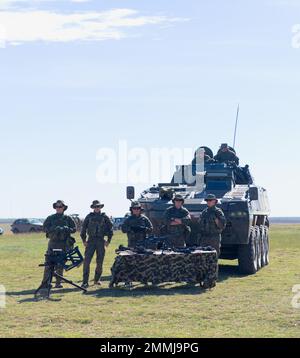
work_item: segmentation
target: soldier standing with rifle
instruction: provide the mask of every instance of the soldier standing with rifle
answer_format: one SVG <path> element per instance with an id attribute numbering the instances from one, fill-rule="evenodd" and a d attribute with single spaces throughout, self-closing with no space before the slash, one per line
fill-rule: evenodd
<path id="1" fill-rule="evenodd" d="M 184 198 L 180 195 L 175 195 L 174 199 L 172 200 L 174 205 L 166 210 L 164 217 L 166 228 L 167 233 L 170 237 L 169 241 L 174 247 L 181 248 L 186 246 L 186 243 L 190 235 L 191 231 L 189 225 L 191 222 L 191 217 L 189 211 L 183 207 L 184 203 Z"/>
<path id="2" fill-rule="evenodd" d="M 81 237 L 84 245 L 86 249 L 85 253 L 85 257 L 83 271 L 83 281 L 82 288 L 88 288 L 89 284 L 90 266 L 92 259 L 96 251 L 97 258 L 96 260 L 97 264 L 94 279 L 94 284 L 101 286 L 101 278 L 103 270 L 103 265 L 105 254 L 106 247 L 108 247 L 112 239 L 113 235 L 113 225 L 110 219 L 106 214 L 101 212 L 104 205 L 100 203 L 100 201 L 96 200 L 92 203 L 91 207 L 94 211 L 88 214 L 84 221 L 81 232 Z M 109 237 L 107 241 L 103 238 L 106 236 Z M 88 236 L 88 242 L 87 239 L 87 234 Z"/>
<path id="3" fill-rule="evenodd" d="M 217 251 L 218 257 L 220 256 L 221 242 L 221 235 L 224 230 L 226 226 L 226 220 L 225 216 L 223 212 L 220 208 L 216 207 L 218 200 L 214 194 L 208 194 L 205 200 L 208 206 L 202 213 L 199 220 L 200 226 L 200 246 L 204 247 L 211 246 Z"/>
<path id="4" fill-rule="evenodd" d="M 148 234 L 151 234 L 153 230 L 153 226 L 150 220 L 144 215 L 142 215 L 142 208 L 140 202 L 132 202 L 130 209 L 131 215 L 127 218 L 122 226 L 123 233 L 127 233 L 128 239 L 128 248 L 136 248 L 139 244 L 141 245 L 146 238 Z"/>
<path id="5" fill-rule="evenodd" d="M 43 229 L 46 234 L 46 236 L 49 240 L 47 254 L 51 254 L 53 249 L 60 249 L 66 252 L 73 248 L 75 241 L 70 235 L 76 232 L 76 226 L 72 218 L 64 214 L 68 207 L 62 200 L 58 200 L 57 202 L 53 204 L 53 208 L 56 210 L 56 214 L 50 216 L 45 220 L 44 224 Z M 45 287 L 50 274 L 50 267 L 45 265 L 44 277 L 42 283 Z M 63 277 L 63 267 L 60 266 L 56 268 L 56 272 Z M 62 288 L 61 281 L 59 278 L 57 278 L 55 288 Z"/>

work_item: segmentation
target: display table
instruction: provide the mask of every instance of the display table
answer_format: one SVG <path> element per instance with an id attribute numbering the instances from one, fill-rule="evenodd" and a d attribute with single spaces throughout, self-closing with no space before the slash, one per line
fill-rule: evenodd
<path id="1" fill-rule="evenodd" d="M 139 253 L 128 249 L 118 253 L 112 268 L 112 277 L 110 287 L 114 287 L 121 283 L 139 282 L 143 284 L 151 283 L 155 285 L 168 282 L 186 282 L 195 284 L 200 283 L 203 288 L 213 288 L 216 284 L 218 273 L 218 266 L 217 253 L 215 250 L 205 251 L 200 248 L 188 253 L 169 251 L 153 251 L 149 250 L 145 253 Z"/>

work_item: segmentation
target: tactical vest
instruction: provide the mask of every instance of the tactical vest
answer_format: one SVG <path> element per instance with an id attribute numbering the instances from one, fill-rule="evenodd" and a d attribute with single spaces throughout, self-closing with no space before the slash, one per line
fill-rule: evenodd
<path id="1" fill-rule="evenodd" d="M 95 237 L 103 237 L 105 234 L 105 215 L 101 214 L 103 215 L 93 216 L 89 219 L 89 221 L 87 231 L 88 235 L 90 238 Z"/>

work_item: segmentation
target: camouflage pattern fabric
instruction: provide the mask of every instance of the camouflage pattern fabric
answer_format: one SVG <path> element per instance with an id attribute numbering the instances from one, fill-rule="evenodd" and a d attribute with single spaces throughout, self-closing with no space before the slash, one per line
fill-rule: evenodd
<path id="1" fill-rule="evenodd" d="M 47 253 L 49 255 L 51 254 L 53 249 L 61 249 L 65 252 L 72 248 L 64 242 L 57 242 L 50 240 L 48 244 L 48 248 Z M 42 281 L 42 285 L 45 286 L 46 286 L 51 270 L 49 266 L 45 266 L 43 279 Z M 63 276 L 63 274 L 64 270 L 62 266 L 58 265 L 55 267 L 55 271 L 60 275 Z M 56 285 L 60 285 L 61 283 L 61 279 L 57 277 L 56 280 Z"/>
<path id="2" fill-rule="evenodd" d="M 76 232 L 76 225 L 73 219 L 69 216 L 62 214 L 56 214 L 49 216 L 45 221 L 43 227 L 43 229 L 46 234 L 47 238 L 48 238 L 53 241 L 65 241 L 67 236 Z"/>
<path id="3" fill-rule="evenodd" d="M 101 278 L 103 271 L 103 265 L 105 257 L 105 246 L 104 239 L 100 240 L 89 240 L 85 251 L 85 255 L 83 269 L 83 283 L 86 284 L 89 282 L 90 270 L 90 265 L 95 253 L 96 253 L 96 266 L 94 280 L 96 282 L 98 282 Z"/>
<path id="4" fill-rule="evenodd" d="M 139 282 L 145 284 L 149 283 L 156 284 L 167 282 L 179 282 L 200 283 L 202 287 L 209 288 L 213 288 L 216 284 L 218 273 L 217 252 L 210 248 L 208 252 L 198 249 L 190 253 L 179 253 L 171 251 L 155 251 L 145 254 L 139 254 L 131 250 L 120 252 L 116 259 L 112 269 L 111 287 L 116 286 L 122 282 L 126 283 L 131 282 Z"/>
<path id="5" fill-rule="evenodd" d="M 95 253 L 96 253 L 96 267 L 94 279 L 95 282 L 99 281 L 101 278 L 103 270 L 103 264 L 105 257 L 105 244 L 104 237 L 107 236 L 109 244 L 111 242 L 113 235 L 113 225 L 109 217 L 104 213 L 99 213 L 91 212 L 85 219 L 82 227 L 81 234 L 82 241 L 85 243 L 87 240 L 83 269 L 83 283 L 86 284 L 89 282 L 90 269 L 90 265 Z M 87 239 L 87 234 L 88 236 L 88 242 Z"/>
<path id="6" fill-rule="evenodd" d="M 133 248 L 137 247 L 139 243 L 143 242 L 146 239 L 147 235 L 152 233 L 153 229 L 152 223 L 150 221 L 145 215 L 135 216 L 137 215 L 132 215 L 127 218 L 122 226 L 122 229 L 123 233 L 127 233 L 128 239 L 128 247 Z"/>
<path id="7" fill-rule="evenodd" d="M 200 245 L 204 247 L 207 246 L 213 247 L 216 250 L 218 258 L 220 257 L 221 249 L 221 235 L 219 234 L 215 235 L 203 236 L 200 237 Z"/>
<path id="8" fill-rule="evenodd" d="M 201 214 L 199 221 L 200 227 L 200 231 L 202 235 L 207 236 L 214 235 L 212 236 L 217 235 L 222 233 L 226 226 L 226 220 L 225 216 L 223 212 L 220 208 L 214 206 L 210 208 L 206 208 Z"/>
<path id="9" fill-rule="evenodd" d="M 205 209 L 201 214 L 199 221 L 200 236 L 199 241 L 200 246 L 211 246 L 217 251 L 218 257 L 220 256 L 221 240 L 221 234 L 224 230 L 226 226 L 226 220 L 225 216 L 223 212 L 219 207 L 213 206 L 213 207 Z"/>
<path id="10" fill-rule="evenodd" d="M 172 237 L 171 242 L 173 247 L 184 247 L 190 235 L 191 231 L 190 227 L 191 219 L 189 211 L 184 207 L 177 209 L 174 205 L 166 210 L 164 217 L 165 229 L 166 227 L 166 233 Z M 182 225 L 171 225 L 171 222 L 175 219 L 182 219 Z"/>
<path id="11" fill-rule="evenodd" d="M 76 226 L 72 218 L 66 215 L 62 214 L 55 214 L 50 216 L 45 220 L 44 224 L 43 229 L 46 235 L 49 240 L 47 252 L 49 255 L 53 249 L 61 249 L 65 252 L 72 248 L 73 248 L 75 241 L 70 235 L 76 232 Z M 44 271 L 44 275 L 42 283 L 45 286 L 50 274 L 50 269 L 47 265 Z M 63 268 L 58 265 L 55 269 L 57 273 L 63 276 Z M 60 285 L 61 281 L 58 277 L 55 284 Z"/>
<path id="12" fill-rule="evenodd" d="M 83 223 L 81 233 L 81 237 L 84 243 L 85 241 L 86 243 L 87 235 L 91 238 L 95 239 L 96 238 L 103 239 L 105 235 L 106 236 L 108 237 L 109 242 L 111 241 L 113 234 L 113 225 L 109 217 L 104 213 L 97 213 L 93 212 L 89 214 L 88 214 Z"/>

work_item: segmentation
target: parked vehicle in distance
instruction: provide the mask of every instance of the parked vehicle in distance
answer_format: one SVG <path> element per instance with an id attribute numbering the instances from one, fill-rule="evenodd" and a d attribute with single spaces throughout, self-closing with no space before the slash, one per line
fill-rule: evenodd
<path id="1" fill-rule="evenodd" d="M 117 218 L 113 218 L 113 228 L 115 231 L 120 230 L 121 230 L 123 224 L 126 218 L 127 217 L 119 217 Z"/>
<path id="2" fill-rule="evenodd" d="M 32 219 L 22 218 L 24 219 L 19 219 L 15 220 L 13 224 L 11 226 L 11 231 L 15 234 L 23 233 L 27 233 L 29 232 L 34 233 L 41 232 L 43 229 L 43 222 L 39 219 Z"/>
<path id="3" fill-rule="evenodd" d="M 4 234 L 4 230 L 0 227 L 0 235 L 3 235 Z"/>

